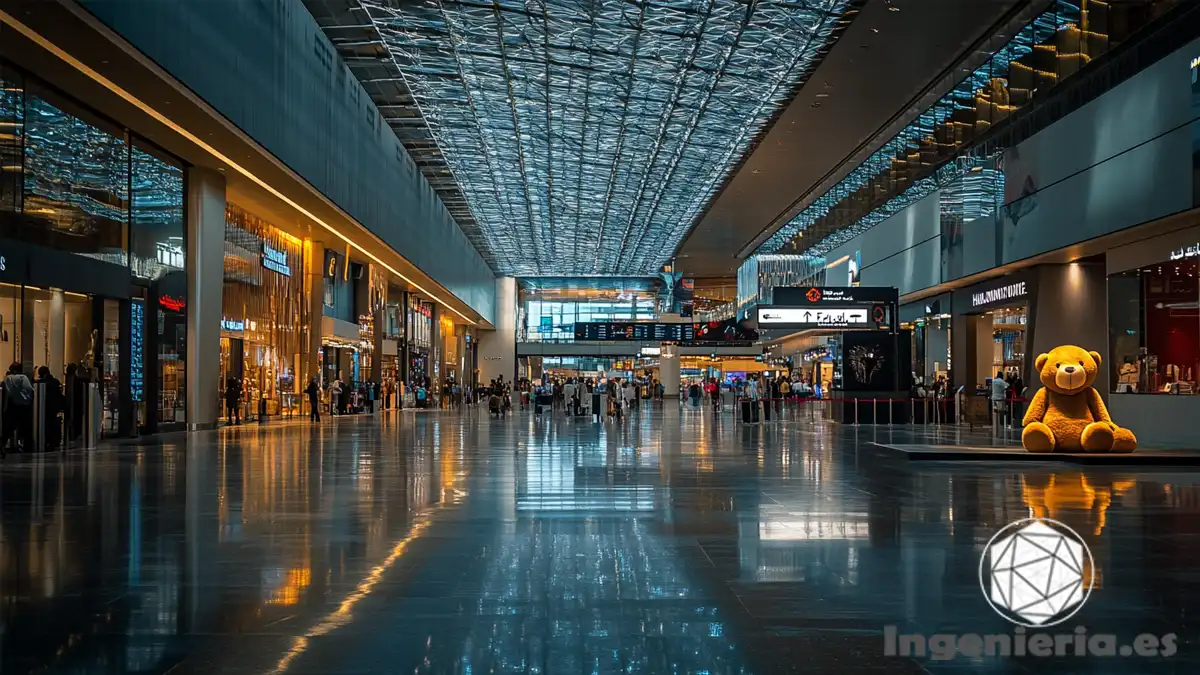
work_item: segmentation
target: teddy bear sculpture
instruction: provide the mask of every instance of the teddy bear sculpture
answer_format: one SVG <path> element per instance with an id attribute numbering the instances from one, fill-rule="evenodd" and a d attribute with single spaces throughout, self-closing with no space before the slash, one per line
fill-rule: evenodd
<path id="1" fill-rule="evenodd" d="M 1058 347 L 1037 357 L 1035 364 L 1043 387 L 1037 391 L 1023 419 L 1022 446 L 1030 452 L 1132 452 L 1138 446 L 1133 432 L 1115 424 L 1098 392 L 1092 386 L 1102 361 L 1099 353 L 1068 345 Z"/>

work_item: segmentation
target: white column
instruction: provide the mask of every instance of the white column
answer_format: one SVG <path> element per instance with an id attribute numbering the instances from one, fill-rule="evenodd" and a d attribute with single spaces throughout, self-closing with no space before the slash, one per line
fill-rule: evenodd
<path id="1" fill-rule="evenodd" d="M 669 344 L 662 344 L 660 354 L 660 380 L 664 388 L 664 398 L 679 398 L 680 378 L 680 366 L 679 349 L 677 345 Z"/>
<path id="2" fill-rule="evenodd" d="M 187 170 L 187 237 L 186 246 L 187 304 L 186 385 L 187 389 L 186 418 L 189 431 L 214 428 L 219 415 L 218 400 L 220 369 L 219 359 L 220 327 L 222 316 L 224 241 L 226 199 L 224 176 L 213 170 L 195 167 Z"/>
<path id="3" fill-rule="evenodd" d="M 497 277 L 495 283 L 495 330 L 482 332 L 479 339 L 479 355 L 480 385 L 485 386 L 498 376 L 503 375 L 505 381 L 511 382 L 515 376 L 516 364 L 516 312 L 517 294 L 516 279 L 512 277 Z"/>

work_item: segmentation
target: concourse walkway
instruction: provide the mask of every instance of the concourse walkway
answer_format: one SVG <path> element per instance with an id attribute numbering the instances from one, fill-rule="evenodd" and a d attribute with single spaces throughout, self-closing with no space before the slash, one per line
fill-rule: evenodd
<path id="1" fill-rule="evenodd" d="M 868 442 L 922 443 L 922 432 L 786 420 L 753 426 L 670 404 L 637 411 L 621 423 L 595 423 L 517 411 L 506 420 L 491 419 L 484 410 L 398 413 L 214 432 L 95 452 L 9 457 L 0 469 L 0 673 L 206 674 L 529 673 L 560 675 L 591 673 L 1197 673 L 1192 611 L 1199 599 L 1200 473 L 1067 467 L 1040 463 L 900 463 L 874 452 Z M 885 655 L 885 628 L 905 633 L 1012 633 L 1014 627 L 990 608 L 979 588 L 980 550 L 1000 527 L 1031 514 L 1055 518 L 1081 533 L 1094 557 L 1097 582 L 1089 600 L 1067 626 L 1132 638 L 1139 633 L 1179 633 L 1179 652 L 1169 659 L 915 659 Z"/>

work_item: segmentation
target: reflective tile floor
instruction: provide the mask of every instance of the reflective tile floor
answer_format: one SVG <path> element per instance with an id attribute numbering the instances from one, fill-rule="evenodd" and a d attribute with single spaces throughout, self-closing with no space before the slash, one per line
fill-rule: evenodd
<path id="1" fill-rule="evenodd" d="M 1200 474 L 1066 468 L 1053 464 L 902 464 L 874 453 L 867 442 L 930 443 L 934 432 L 826 425 L 803 418 L 745 427 L 724 416 L 669 406 L 644 410 L 617 425 L 518 413 L 501 422 L 478 412 L 396 412 L 306 426 L 248 427 L 87 454 L 10 457 L 0 466 L 0 673 L 328 674 L 373 673 L 701 674 L 760 673 L 1200 673 L 1195 629 L 1200 597 Z M 1095 588 L 1078 615 L 1052 630 L 1113 634 L 1125 644 L 1139 634 L 1177 634 L 1177 652 L 1169 658 L 1085 656 L 1056 658 L 963 656 L 947 660 L 886 655 L 885 629 L 907 634 L 1014 634 L 1015 627 L 991 610 L 979 588 L 979 553 L 998 528 L 1030 514 L 1055 518 L 1081 532 L 1094 556 Z M 940 432 L 938 442 L 982 442 L 957 432 Z"/>

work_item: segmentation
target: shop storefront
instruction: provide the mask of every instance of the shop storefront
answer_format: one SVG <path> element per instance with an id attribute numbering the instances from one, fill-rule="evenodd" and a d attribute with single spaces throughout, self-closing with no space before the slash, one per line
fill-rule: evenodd
<path id="1" fill-rule="evenodd" d="M 360 327 L 357 321 L 358 314 L 355 310 L 355 286 L 362 272 L 362 266 L 352 262 L 336 251 L 326 250 L 324 256 L 323 302 L 321 324 L 321 341 L 322 347 L 319 359 L 323 382 L 326 386 L 339 379 L 346 386 L 358 381 L 360 374 L 359 350 L 361 337 Z"/>
<path id="2" fill-rule="evenodd" d="M 381 312 L 382 334 L 377 342 L 379 346 L 377 357 L 380 370 L 380 380 L 384 393 L 384 406 L 394 406 L 399 399 L 398 395 L 403 377 L 401 346 L 405 339 L 405 310 L 403 304 L 403 290 L 389 290 L 389 299 Z"/>
<path id="3" fill-rule="evenodd" d="M 408 328 L 407 333 L 405 363 L 407 370 L 405 374 L 409 387 L 428 381 L 432 382 L 436 375 L 432 358 L 433 344 L 433 304 L 422 301 L 417 295 L 408 294 L 406 299 Z"/>
<path id="4" fill-rule="evenodd" d="M 301 240 L 276 228 L 268 222 L 230 203 L 226 213 L 223 310 L 221 330 L 220 360 L 222 389 L 218 395 L 224 397 L 231 382 L 240 384 L 243 419 L 254 418 L 263 410 L 267 416 L 300 414 L 305 384 L 302 380 L 303 360 L 311 324 L 310 305 L 303 278 L 304 244 Z"/>
<path id="5" fill-rule="evenodd" d="M 984 387 L 986 382 L 1001 372 L 1005 378 L 1020 378 L 1024 384 L 1030 377 L 1026 355 L 1031 319 L 1030 304 L 1035 286 L 1033 274 L 1017 273 L 989 280 L 954 292 L 952 303 L 953 307 L 949 340 L 953 345 L 950 353 L 954 354 L 953 387 L 966 386 L 968 390 Z"/>
<path id="6" fill-rule="evenodd" d="M 1132 429 L 1143 446 L 1172 447 L 1195 447 L 1194 419 L 1200 412 L 1200 270 L 1200 226 L 1140 241 L 1107 252 L 1108 323 L 1108 372 L 1111 379 L 1110 410 L 1115 419 Z"/>
<path id="7" fill-rule="evenodd" d="M 912 331 L 912 351 L 911 355 L 912 373 L 929 387 L 943 377 L 948 383 L 951 364 L 951 332 L 952 316 L 949 312 L 951 301 L 950 293 L 900 306 L 901 329 Z"/>
<path id="8" fill-rule="evenodd" d="M 102 434 L 127 435 L 182 427 L 185 393 L 184 353 L 186 337 L 183 309 L 186 305 L 183 168 L 178 161 L 19 70 L 0 61 L 0 126 L 21 131 L 0 135 L 0 360 L 6 365 L 18 361 L 31 377 L 43 366 L 63 383 L 74 417 L 82 417 L 81 384 L 96 381 L 102 401 Z"/>

